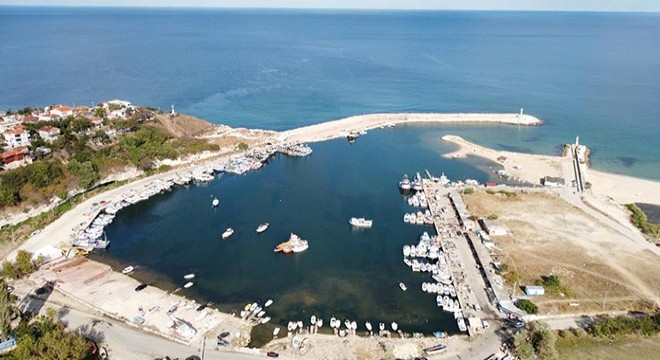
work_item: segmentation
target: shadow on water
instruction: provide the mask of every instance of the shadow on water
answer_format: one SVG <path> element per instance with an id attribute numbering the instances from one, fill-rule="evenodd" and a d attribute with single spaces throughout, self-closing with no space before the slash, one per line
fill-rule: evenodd
<path id="1" fill-rule="evenodd" d="M 660 224 L 660 206 L 651 204 L 639 203 L 635 204 L 642 210 L 647 217 L 648 221 L 653 224 Z"/>
<path id="2" fill-rule="evenodd" d="M 227 175 L 202 187 L 182 187 L 121 210 L 106 231 L 111 244 L 107 252 L 93 256 L 119 270 L 130 264 L 137 267 L 132 275 L 140 281 L 171 291 L 185 284 L 183 274 L 196 273 L 195 285 L 178 293 L 202 303 L 213 301 L 219 310 L 237 314 L 246 303 L 274 300 L 266 315 L 272 317 L 270 325 L 257 327 L 255 341 L 271 340 L 273 326 L 300 320 L 308 324 L 311 314 L 329 321 L 330 317 L 355 320 L 362 329 L 365 321 L 390 323 L 395 320 L 405 332 L 458 331 L 452 315 L 442 311 L 435 305 L 435 296 L 421 292 L 421 282 L 432 280 L 429 274 L 413 272 L 402 262 L 402 245 L 415 243 L 423 231 L 433 232 L 433 227 L 404 224 L 402 220 L 403 213 L 417 210 L 408 205 L 396 186 L 403 173 L 413 174 L 427 169 L 437 177 L 443 172 L 452 179 L 473 178 L 485 183 L 492 176 L 478 168 L 495 164 L 474 159 L 463 161 L 442 158 L 439 154 L 451 151 L 451 147 L 441 142 L 431 143 L 420 140 L 430 132 L 440 132 L 440 127 L 402 127 L 375 131 L 351 144 L 342 139 L 313 144 L 314 153 L 305 158 L 274 157 L 262 170 L 241 176 Z M 310 248 L 303 253 L 292 255 L 275 254 L 272 248 L 289 237 L 291 231 L 310 241 Z M 347 222 L 353 216 L 374 219 L 373 228 L 356 231 Z M 268 221 L 272 225 L 265 233 L 257 235 L 254 230 L 260 223 Z M 236 230 L 229 240 L 220 240 L 220 235 L 228 226 Z M 210 196 L 218 196 L 221 202 L 219 208 L 211 209 Z M 398 282 L 407 283 L 408 291 L 399 290 Z"/>

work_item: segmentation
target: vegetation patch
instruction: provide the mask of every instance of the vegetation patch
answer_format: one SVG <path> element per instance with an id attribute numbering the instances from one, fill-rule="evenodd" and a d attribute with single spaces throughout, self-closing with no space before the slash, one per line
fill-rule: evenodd
<path id="1" fill-rule="evenodd" d="M 635 204 L 627 204 L 626 206 L 631 213 L 631 221 L 640 231 L 646 235 L 655 239 L 660 239 L 660 224 L 653 224 L 649 222 L 647 217 L 645 213 Z"/>
<path id="2" fill-rule="evenodd" d="M 556 340 L 556 336 L 549 328 L 546 323 L 540 322 L 531 322 L 514 336 L 514 344 L 517 355 L 522 359 L 539 359 L 546 360 L 559 358 L 555 346 Z"/>
<path id="3" fill-rule="evenodd" d="M 539 310 L 537 305 L 532 302 L 531 300 L 525 299 L 521 299 L 517 301 L 516 300 L 515 306 L 529 314 L 538 314 Z"/>
<path id="4" fill-rule="evenodd" d="M 548 276 L 541 276 L 541 279 L 535 283 L 544 287 L 546 293 L 553 294 L 563 295 L 567 297 L 572 297 L 573 295 L 571 291 L 565 286 L 561 282 L 557 275 L 552 274 Z"/>

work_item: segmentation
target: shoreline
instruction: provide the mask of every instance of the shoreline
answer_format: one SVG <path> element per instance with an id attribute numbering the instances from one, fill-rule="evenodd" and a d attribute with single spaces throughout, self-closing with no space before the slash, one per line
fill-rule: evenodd
<path id="1" fill-rule="evenodd" d="M 274 144 L 316 142 L 329 140 L 345 136 L 352 131 L 364 131 L 399 124 L 413 124 L 428 123 L 438 125 L 453 123 L 486 123 L 530 126 L 539 125 L 543 122 L 533 116 L 512 114 L 372 114 L 350 117 L 303 127 L 279 133 L 269 138 Z M 13 258 L 19 249 L 25 249 L 34 253 L 47 246 L 68 245 L 69 235 L 82 219 L 89 217 L 92 212 L 92 204 L 102 201 L 114 201 L 126 192 L 138 191 L 151 182 L 168 178 L 180 172 L 191 171 L 196 168 L 225 161 L 234 156 L 242 156 L 243 153 L 218 153 L 203 159 L 198 158 L 166 172 L 138 179 L 88 199 L 78 205 L 44 228 L 40 234 L 29 239 L 11 252 L 8 258 Z M 478 156 L 498 162 L 488 156 L 504 153 L 522 157 L 530 162 L 535 161 L 545 163 L 545 168 L 561 174 L 563 169 L 560 161 L 571 160 L 564 157 L 515 153 L 490 149 L 467 141 L 459 137 L 454 137 L 449 140 L 459 146 L 459 150 L 444 156 L 458 155 L 457 157 L 472 155 Z M 600 172 L 589 169 L 589 178 L 606 178 L 611 175 L 618 181 L 645 180 Z M 121 274 L 117 271 L 110 271 L 123 283 L 127 281 L 135 283 L 135 279 Z M 527 174 L 533 166 L 521 168 L 521 174 Z M 263 149 L 266 145 L 262 142 L 250 149 Z M 220 313 L 224 316 L 234 317 L 229 314 Z M 553 164 L 554 161 L 559 161 L 560 165 Z M 601 193 L 601 187 L 594 187 Z M 657 201 L 660 205 L 660 193 Z M 529 175 L 523 175 L 530 179 Z"/>

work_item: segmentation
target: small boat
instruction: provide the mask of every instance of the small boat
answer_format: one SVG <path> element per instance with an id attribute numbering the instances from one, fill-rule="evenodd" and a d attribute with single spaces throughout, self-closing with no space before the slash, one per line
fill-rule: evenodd
<path id="1" fill-rule="evenodd" d="M 364 218 L 358 218 L 352 217 L 349 221 L 349 222 L 352 226 L 359 227 L 372 227 L 373 223 L 373 220 L 368 220 Z"/>
<path id="2" fill-rule="evenodd" d="M 355 321 L 351 322 L 351 328 L 354 330 L 358 329 L 357 328 L 357 323 L 358 322 Z"/>
<path id="3" fill-rule="evenodd" d="M 336 326 L 337 319 L 333 317 L 332 317 L 330 321 L 330 327 L 334 328 L 338 326 Z"/>
<path id="4" fill-rule="evenodd" d="M 184 276 L 184 279 L 188 280 L 191 279 L 195 278 L 195 274 L 193 273 L 189 274 L 188 274 Z"/>
<path id="5" fill-rule="evenodd" d="M 404 174 L 403 178 L 399 183 L 399 188 L 402 190 L 407 191 L 411 189 L 411 184 L 409 179 L 408 178 L 407 174 Z"/>
<path id="6" fill-rule="evenodd" d="M 301 252 L 307 250 L 309 246 L 307 241 L 302 239 L 298 236 L 292 233 L 288 241 L 278 244 L 274 250 L 274 252 L 282 252 L 286 254 L 295 253 Z"/>
<path id="7" fill-rule="evenodd" d="M 249 311 L 249 310 L 251 306 L 251 305 L 249 302 L 244 308 L 245 311 Z"/>
<path id="8" fill-rule="evenodd" d="M 260 318 L 264 316 L 266 312 L 262 310 L 263 311 L 260 311 L 257 315 L 258 318 Z"/>
<path id="9" fill-rule="evenodd" d="M 351 329 L 352 328 L 350 320 L 346 319 L 344 323 L 344 325 L 345 325 L 347 329 Z"/>
<path id="10" fill-rule="evenodd" d="M 270 321 L 271 319 L 271 317 L 265 317 L 259 322 L 262 324 L 264 324 Z M 277 329 L 279 329 L 278 327 Z"/>
<path id="11" fill-rule="evenodd" d="M 392 322 L 391 325 L 391 327 L 393 331 L 397 331 L 398 329 L 398 324 L 396 322 Z"/>
<path id="12" fill-rule="evenodd" d="M 123 274 L 128 274 L 134 271 L 134 267 L 133 266 L 129 266 L 125 268 L 122 271 Z"/>
<path id="13" fill-rule="evenodd" d="M 420 174 L 418 173 L 417 173 L 414 178 L 412 182 L 412 190 L 417 191 L 421 191 L 422 189 L 422 179 Z"/>
<path id="14" fill-rule="evenodd" d="M 315 325 L 317 321 L 317 319 L 315 315 L 312 315 L 310 321 L 312 325 Z"/>
<path id="15" fill-rule="evenodd" d="M 318 320 L 317 318 L 316 326 L 320 328 L 321 327 L 323 326 L 323 320 L 319 318 Z"/>
<path id="16" fill-rule="evenodd" d="M 222 239 L 224 240 L 228 238 L 233 235 L 234 231 L 232 228 L 228 228 L 222 235 Z"/>
<path id="17" fill-rule="evenodd" d="M 379 322 L 379 327 L 380 331 L 384 331 L 385 329 L 385 324 L 381 322 L 380 324 Z"/>
<path id="18" fill-rule="evenodd" d="M 259 234 L 264 232 L 268 229 L 269 225 L 269 223 L 265 223 L 261 224 L 257 227 L 256 232 L 257 233 Z"/>
<path id="19" fill-rule="evenodd" d="M 220 202 L 218 198 L 214 198 L 212 201 L 212 207 L 214 207 L 214 208 L 218 206 Z"/>
<path id="20" fill-rule="evenodd" d="M 402 291 L 406 291 L 407 289 L 406 285 L 404 283 L 400 282 L 399 284 L 399 288 L 400 287 Z"/>
<path id="21" fill-rule="evenodd" d="M 279 326 L 278 328 L 277 326 L 273 331 L 273 336 L 277 336 L 280 330 Z"/>
<path id="22" fill-rule="evenodd" d="M 443 351 L 446 350 L 447 346 L 443 344 L 440 344 L 435 346 L 427 348 L 423 350 L 426 354 L 430 355 L 438 353 Z"/>
<path id="23" fill-rule="evenodd" d="M 264 305 L 264 307 L 268 307 L 273 304 L 273 300 L 271 299 L 269 299 L 269 301 L 268 299 Z"/>
<path id="24" fill-rule="evenodd" d="M 189 288 L 193 286 L 195 284 L 192 282 L 187 282 L 184 286 L 184 288 Z"/>
<path id="25" fill-rule="evenodd" d="M 372 326 L 370 322 L 366 322 L 365 324 L 365 328 L 366 327 L 368 331 L 372 331 Z"/>
<path id="26" fill-rule="evenodd" d="M 257 308 L 258 304 L 255 302 L 256 303 L 252 303 L 249 308 L 250 313 L 251 312 L 255 310 Z"/>

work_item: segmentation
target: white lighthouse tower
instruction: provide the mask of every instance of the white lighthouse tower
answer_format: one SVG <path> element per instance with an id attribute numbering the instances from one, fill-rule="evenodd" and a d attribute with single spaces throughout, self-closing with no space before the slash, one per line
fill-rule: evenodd
<path id="1" fill-rule="evenodd" d="M 171 105 L 171 110 L 170 115 L 171 117 L 175 117 L 177 116 L 177 112 L 176 114 L 174 104 Z"/>

